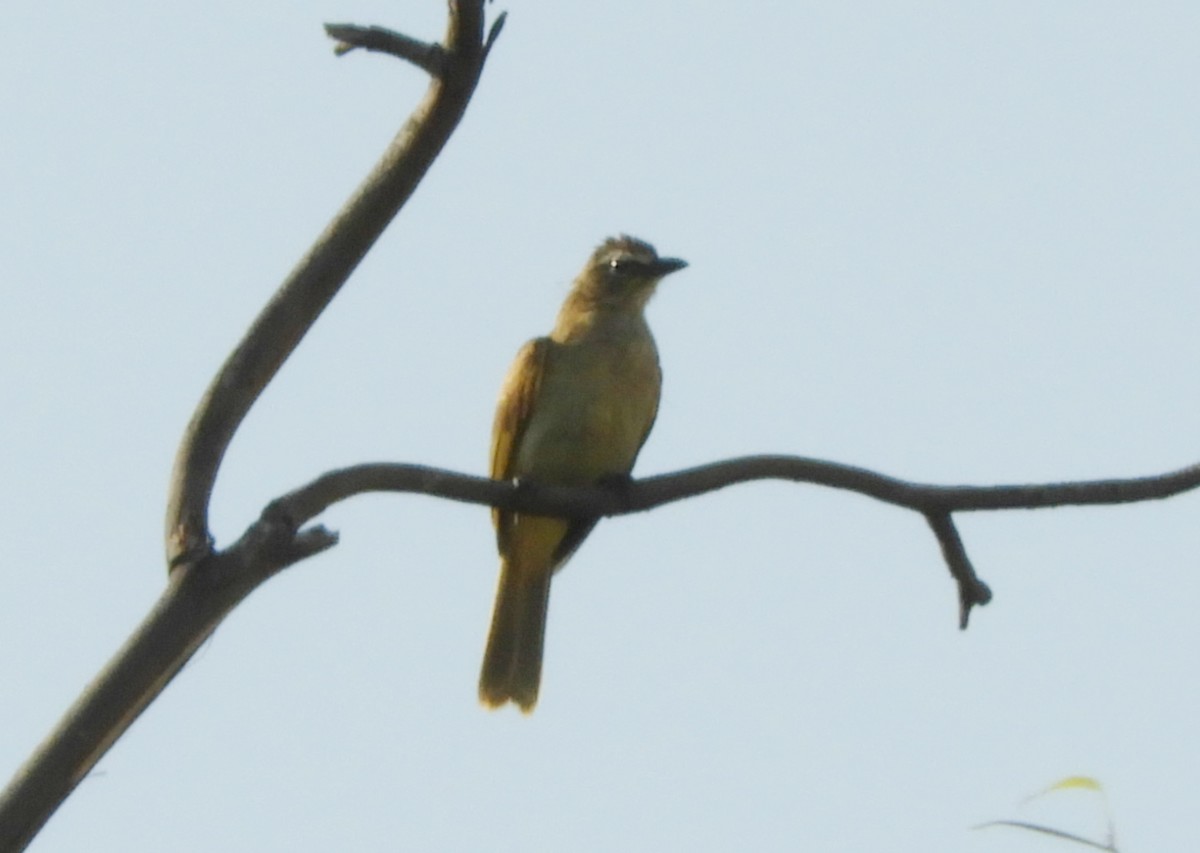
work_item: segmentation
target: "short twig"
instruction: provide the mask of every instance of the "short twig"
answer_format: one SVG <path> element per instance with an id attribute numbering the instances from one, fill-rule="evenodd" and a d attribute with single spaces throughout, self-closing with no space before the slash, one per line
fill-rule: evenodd
<path id="1" fill-rule="evenodd" d="M 964 631 L 968 626 L 969 617 L 972 606 L 988 604 L 992 597 L 991 590 L 976 574 L 950 514 L 943 512 L 928 512 L 925 516 L 939 543 L 945 561 L 958 587 L 959 603 L 959 627 Z"/>
<path id="2" fill-rule="evenodd" d="M 508 12 L 501 12 L 492 24 L 490 28 L 483 47 L 483 54 L 485 62 L 491 51 L 504 26 Z"/>
<path id="3" fill-rule="evenodd" d="M 386 28 L 375 26 L 361 26 L 350 24 L 325 24 L 325 32 L 338 41 L 334 48 L 335 53 L 340 56 L 357 49 L 383 53 L 408 61 L 435 77 L 441 77 L 445 69 L 445 51 L 440 44 L 424 42 Z M 485 43 L 485 53 L 489 46 Z"/>

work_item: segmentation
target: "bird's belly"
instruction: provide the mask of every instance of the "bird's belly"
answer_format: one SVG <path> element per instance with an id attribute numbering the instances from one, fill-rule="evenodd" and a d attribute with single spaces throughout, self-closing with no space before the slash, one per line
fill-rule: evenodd
<path id="1" fill-rule="evenodd" d="M 567 484 L 591 482 L 606 475 L 629 473 L 646 432 L 649 428 L 657 407 L 658 390 L 656 374 L 653 383 L 588 383 L 574 382 L 568 392 L 551 396 L 564 402 L 552 410 L 539 412 L 530 422 L 523 440 L 516 467 L 523 475 L 544 481 Z"/>

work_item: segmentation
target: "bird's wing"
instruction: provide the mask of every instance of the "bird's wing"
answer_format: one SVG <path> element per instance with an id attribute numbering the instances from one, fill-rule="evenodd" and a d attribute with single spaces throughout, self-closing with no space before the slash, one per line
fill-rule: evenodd
<path id="1" fill-rule="evenodd" d="M 545 337 L 529 341 L 518 353 L 503 383 L 492 432 L 490 476 L 494 479 L 507 480 L 512 479 L 512 468 L 525 428 L 529 422 L 540 385 L 548 352 L 553 343 Z M 492 517 L 499 531 L 502 520 L 502 513 L 494 508 Z"/>
<path id="2" fill-rule="evenodd" d="M 548 337 L 532 339 L 519 351 L 503 383 L 493 428 L 490 476 L 494 479 L 511 480 L 514 475 L 513 467 L 525 430 L 532 416 L 547 362 L 555 345 Z M 565 524 L 560 534 L 561 538 L 554 549 L 552 569 L 561 566 L 594 527 L 598 519 L 581 519 Z M 517 514 L 493 508 L 493 518 L 501 553 L 508 554 L 511 550 Z"/>

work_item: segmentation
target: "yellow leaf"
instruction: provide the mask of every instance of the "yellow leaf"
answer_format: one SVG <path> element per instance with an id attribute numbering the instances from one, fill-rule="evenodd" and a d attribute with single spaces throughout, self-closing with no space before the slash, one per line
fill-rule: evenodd
<path id="1" fill-rule="evenodd" d="M 1069 776 L 1026 798 L 1025 803 L 1049 793 L 1060 790 L 1073 789 L 1080 789 L 1093 790 L 1103 794 L 1103 789 L 1100 783 L 1094 778 L 1085 776 Z"/>

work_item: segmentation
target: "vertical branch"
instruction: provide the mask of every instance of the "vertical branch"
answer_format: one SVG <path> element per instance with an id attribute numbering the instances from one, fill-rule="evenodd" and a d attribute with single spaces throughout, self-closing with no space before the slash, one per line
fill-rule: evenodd
<path id="1" fill-rule="evenodd" d="M 205 555 L 212 549 L 207 510 L 221 461 L 233 436 L 252 405 L 416 187 L 460 120 L 477 82 L 485 55 L 482 0 L 453 0 L 443 49 L 426 51 L 440 58 L 426 95 L 370 173 L 273 296 L 209 385 L 186 429 L 176 457 L 169 490 L 165 534 L 168 565 L 172 567 Z M 345 45 L 355 31 L 368 32 L 377 40 L 379 31 L 342 27 L 336 33 Z"/>
<path id="2" fill-rule="evenodd" d="M 23 850 L 84 777 L 180 670 L 229 611 L 261 583 L 287 565 L 332 546 L 337 538 L 318 527 L 299 532 L 287 522 L 254 524 L 240 540 L 222 552 L 213 552 L 207 522 L 209 501 L 223 454 L 250 407 L 418 184 L 457 125 L 473 93 L 497 25 L 487 43 L 483 42 L 483 0 L 451 0 L 445 46 L 425 45 L 397 35 L 395 54 L 428 70 L 434 78 L 426 94 L 380 160 L 258 316 L 205 392 L 186 430 L 177 455 L 169 493 L 166 532 L 167 557 L 172 570 L 167 588 L 151 612 L 0 794 L 0 852 Z M 342 41 L 339 52 L 353 48 L 361 28 L 341 27 L 335 35 Z M 389 41 L 379 30 L 372 38 Z"/>

